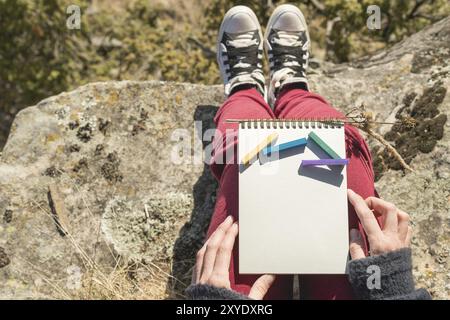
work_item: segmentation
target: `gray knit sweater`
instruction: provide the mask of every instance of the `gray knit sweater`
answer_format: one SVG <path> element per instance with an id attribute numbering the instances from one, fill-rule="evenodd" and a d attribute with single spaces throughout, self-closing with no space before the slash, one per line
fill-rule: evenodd
<path id="1" fill-rule="evenodd" d="M 430 294 L 424 289 L 415 289 L 414 281 L 412 273 L 411 249 L 406 248 L 376 256 L 372 256 L 362 259 L 354 260 L 350 261 L 348 266 L 349 274 L 349 280 L 354 290 L 356 299 L 375 300 L 427 300 L 431 299 Z M 208 285 L 192 285 L 186 289 L 187 298 L 195 300 L 245 300 L 250 298 L 246 296 L 233 291 Z M 375 266 L 375 270 L 379 270 L 381 277 L 378 283 L 370 278 L 373 271 L 368 272 L 369 266 Z"/>

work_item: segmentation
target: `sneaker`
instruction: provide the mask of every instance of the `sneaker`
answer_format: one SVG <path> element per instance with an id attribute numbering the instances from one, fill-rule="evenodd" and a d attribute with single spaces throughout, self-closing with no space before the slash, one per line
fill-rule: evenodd
<path id="1" fill-rule="evenodd" d="M 235 6 L 226 13 L 221 25 L 218 37 L 217 46 L 217 59 L 225 88 L 225 95 L 228 97 L 233 90 L 242 85 L 255 86 L 264 97 L 266 95 L 265 80 L 262 68 L 263 46 L 261 27 L 255 14 L 251 9 L 245 6 Z"/>
<path id="2" fill-rule="evenodd" d="M 268 23 L 264 39 L 265 50 L 269 58 L 270 73 L 269 96 L 269 103 L 273 106 L 275 102 L 277 95 L 286 84 L 291 84 L 295 83 L 302 84 L 308 90 L 308 84 L 306 76 L 306 70 L 308 66 L 310 41 L 307 25 L 304 17 L 301 11 L 295 6 L 287 4 L 277 7 L 271 16 Z"/>

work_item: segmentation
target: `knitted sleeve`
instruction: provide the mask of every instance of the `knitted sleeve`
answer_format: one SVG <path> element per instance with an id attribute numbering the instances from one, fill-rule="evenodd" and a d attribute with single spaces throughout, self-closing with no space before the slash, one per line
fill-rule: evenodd
<path id="1" fill-rule="evenodd" d="M 196 284 L 198 285 L 192 285 L 187 288 L 185 292 L 189 300 L 250 300 L 250 298 L 237 292 L 223 288 L 213 287 L 215 286 Z"/>
<path id="2" fill-rule="evenodd" d="M 412 271 L 411 250 L 409 247 L 375 256 L 371 256 L 363 259 L 354 260 L 349 262 L 349 279 L 358 299 L 375 300 L 428 300 L 432 298 L 425 289 L 417 289 L 416 291 Z"/>

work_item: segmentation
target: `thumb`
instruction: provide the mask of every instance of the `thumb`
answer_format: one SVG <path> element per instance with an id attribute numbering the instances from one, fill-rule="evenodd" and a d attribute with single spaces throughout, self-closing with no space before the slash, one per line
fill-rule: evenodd
<path id="1" fill-rule="evenodd" d="M 257 300 L 262 300 L 273 283 L 275 279 L 275 275 L 270 275 L 266 274 L 258 278 L 253 285 L 251 289 L 249 294 L 249 298 Z"/>
<path id="2" fill-rule="evenodd" d="M 362 236 L 359 230 L 355 229 L 351 229 L 350 232 L 350 247 L 349 249 L 352 260 L 360 259 L 365 258 L 365 254 L 363 248 L 363 243 Z"/>

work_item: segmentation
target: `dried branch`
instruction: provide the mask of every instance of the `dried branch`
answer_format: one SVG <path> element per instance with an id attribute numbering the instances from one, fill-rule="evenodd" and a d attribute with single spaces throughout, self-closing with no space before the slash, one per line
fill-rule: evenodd
<path id="1" fill-rule="evenodd" d="M 69 226 L 67 214 L 63 198 L 59 189 L 56 185 L 53 184 L 48 187 L 48 191 L 47 195 L 50 209 L 51 209 L 52 216 L 56 225 L 58 231 L 61 236 L 66 236 L 68 232 L 68 226 Z"/>
<path id="2" fill-rule="evenodd" d="M 327 21 L 326 29 L 326 33 L 327 41 L 330 38 L 332 30 L 333 30 L 334 24 L 341 21 L 341 18 L 338 16 L 332 19 Z"/>
<path id="3" fill-rule="evenodd" d="M 188 37 L 190 38 L 186 39 L 194 45 L 201 49 L 206 58 L 211 59 L 215 59 L 216 55 L 216 52 L 213 50 L 203 45 L 199 40 L 192 37 Z"/>
<path id="4" fill-rule="evenodd" d="M 408 19 L 412 19 L 415 18 L 418 11 L 428 0 L 416 0 L 413 9 L 411 11 L 408 15 Z"/>
<path id="5" fill-rule="evenodd" d="M 412 172 L 415 172 L 404 160 L 402 157 L 394 147 L 388 142 L 379 134 L 373 131 L 372 129 L 368 128 L 361 128 L 362 130 L 366 132 L 372 137 L 381 143 L 396 160 L 401 164 L 403 168 Z"/>
<path id="6" fill-rule="evenodd" d="M 373 130 L 373 125 L 379 123 L 374 121 L 373 120 L 373 116 L 371 112 L 364 112 L 364 105 L 362 105 L 358 108 L 353 108 L 346 116 L 347 118 L 352 120 L 352 124 L 357 127 L 382 144 L 387 150 L 401 165 L 404 169 L 411 172 L 415 172 L 405 161 L 395 148 L 379 134 Z M 416 124 L 414 119 L 409 118 L 405 118 L 401 123 L 413 128 Z M 353 116 L 350 115 L 356 110 L 357 114 Z"/>
<path id="7" fill-rule="evenodd" d="M 414 18 L 421 18 L 429 20 L 431 22 L 433 22 L 441 20 L 445 18 L 447 16 L 443 15 L 436 15 L 436 16 L 419 12 L 415 14 Z"/>
<path id="8" fill-rule="evenodd" d="M 325 5 L 320 2 L 321 1 L 315 0 L 309 0 L 309 2 L 318 12 L 323 13 L 325 10 Z"/>
<path id="9" fill-rule="evenodd" d="M 416 125 L 416 120 L 411 117 L 406 117 L 398 121 L 392 122 L 384 122 L 374 121 L 374 118 L 371 112 L 366 112 L 363 104 L 360 107 L 351 109 L 345 116 L 346 120 L 335 120 L 341 123 L 348 123 L 360 129 L 383 145 L 387 150 L 401 165 L 404 169 L 413 172 L 415 172 L 405 161 L 396 149 L 389 142 L 384 139 L 384 137 L 373 130 L 373 126 L 384 124 L 392 125 L 396 124 L 400 124 L 407 127 L 412 128 Z M 286 119 L 227 119 L 226 123 L 235 123 L 261 121 L 280 122 L 286 121 Z M 300 121 L 325 121 L 318 119 L 293 119 Z"/>

